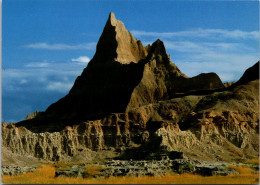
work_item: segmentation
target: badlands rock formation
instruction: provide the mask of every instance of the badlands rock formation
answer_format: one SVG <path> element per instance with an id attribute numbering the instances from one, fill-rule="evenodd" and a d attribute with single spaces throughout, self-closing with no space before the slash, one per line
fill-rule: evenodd
<path id="1" fill-rule="evenodd" d="M 180 153 L 182 157 L 212 160 L 232 160 L 238 158 L 253 158 L 258 156 L 259 122 L 259 62 L 246 71 L 237 83 L 225 88 L 219 77 L 214 73 L 203 74 L 190 78 L 181 72 L 176 65 L 172 63 L 162 41 L 158 40 L 151 45 L 143 47 L 142 43 L 134 38 L 121 21 L 116 20 L 114 14 L 111 13 L 97 45 L 96 53 L 82 73 L 76 80 L 68 95 L 48 107 L 47 111 L 27 117 L 31 119 L 14 124 L 3 124 L 2 129 L 2 146 L 16 154 L 32 156 L 53 161 L 66 160 L 71 160 L 76 156 L 82 155 L 90 159 L 93 152 L 114 152 L 121 158 L 151 159 L 159 154 L 166 154 L 170 156 L 174 152 Z"/>
<path id="2" fill-rule="evenodd" d="M 35 132 L 52 131 L 60 131 L 68 125 L 78 124 L 79 122 L 84 121 L 100 119 L 112 113 L 123 113 L 131 110 L 135 108 L 162 100 L 166 100 L 178 93 L 183 93 L 196 90 L 215 89 L 223 88 L 224 86 L 219 78 L 215 73 L 201 74 L 193 78 L 189 78 L 180 71 L 176 65 L 171 62 L 169 56 L 166 52 L 163 42 L 158 40 L 151 45 L 144 48 L 141 42 L 133 38 L 130 32 L 126 29 L 121 21 L 116 20 L 112 12 L 108 19 L 102 34 L 97 45 L 96 53 L 82 73 L 76 80 L 68 95 L 48 107 L 48 109 L 39 117 L 32 120 L 22 122 L 17 125 L 23 126 Z"/>

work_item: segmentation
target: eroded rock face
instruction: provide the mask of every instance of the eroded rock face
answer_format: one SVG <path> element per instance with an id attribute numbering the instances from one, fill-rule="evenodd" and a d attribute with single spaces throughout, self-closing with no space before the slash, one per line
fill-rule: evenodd
<path id="1" fill-rule="evenodd" d="M 99 150 L 104 147 L 104 139 L 100 121 L 93 121 L 95 122 L 82 123 L 79 125 L 72 127 L 67 127 L 60 132 L 47 133 L 34 133 L 30 131 L 23 127 L 17 127 L 12 124 L 6 124 L 2 125 L 2 145 L 5 146 L 14 153 L 25 155 L 29 155 L 33 156 L 37 158 L 45 159 L 55 161 L 63 160 L 67 157 L 72 157 L 78 152 L 85 150 L 83 149 Z"/>

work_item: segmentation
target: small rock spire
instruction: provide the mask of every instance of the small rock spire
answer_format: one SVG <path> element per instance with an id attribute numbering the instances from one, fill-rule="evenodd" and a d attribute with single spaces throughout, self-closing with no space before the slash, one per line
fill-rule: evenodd
<path id="1" fill-rule="evenodd" d="M 109 17 L 109 19 L 116 19 L 115 16 L 116 15 L 112 12 L 110 12 Z"/>
<path id="2" fill-rule="evenodd" d="M 117 21 L 117 20 L 114 13 L 112 12 L 110 12 L 109 17 L 107 21 L 108 22 L 112 25 L 115 26 L 115 25 Z"/>

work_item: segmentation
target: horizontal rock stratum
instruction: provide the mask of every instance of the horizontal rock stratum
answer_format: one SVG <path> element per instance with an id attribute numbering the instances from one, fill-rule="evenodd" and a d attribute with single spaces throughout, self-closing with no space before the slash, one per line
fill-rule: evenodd
<path id="1" fill-rule="evenodd" d="M 2 124 L 2 145 L 13 153 L 21 155 L 28 155 L 43 159 L 55 161 L 62 160 L 71 160 L 77 156 L 89 156 L 94 152 L 107 152 L 112 151 L 127 159 L 150 159 L 161 154 L 175 152 L 179 153 L 189 158 L 209 160 L 229 160 L 237 158 L 253 158 L 258 156 L 259 148 L 259 62 L 247 70 L 238 82 L 231 85 L 226 88 L 216 73 L 205 73 L 190 78 L 183 74 L 171 60 L 162 41 L 158 39 L 151 45 L 144 47 L 140 41 L 134 38 L 121 21 L 117 20 L 111 12 L 98 43 L 94 57 L 76 80 L 72 88 L 67 95 L 48 107 L 46 111 L 29 115 L 28 119 L 15 124 Z"/>

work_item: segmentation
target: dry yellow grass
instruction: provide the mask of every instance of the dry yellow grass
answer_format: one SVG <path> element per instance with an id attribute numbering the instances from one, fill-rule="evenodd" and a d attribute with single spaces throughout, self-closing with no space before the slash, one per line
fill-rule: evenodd
<path id="1" fill-rule="evenodd" d="M 216 176 L 204 177 L 197 175 L 188 174 L 176 175 L 168 175 L 161 177 L 121 177 L 99 178 L 84 178 L 86 179 L 80 178 L 76 178 L 60 177 L 56 178 L 54 177 L 55 173 L 55 168 L 51 166 L 44 166 L 34 172 L 21 175 L 17 176 L 2 176 L 2 183 L 23 184 L 126 184 L 124 183 L 131 184 L 258 184 L 259 178 L 259 174 L 253 174 L 247 170 L 241 170 L 242 174 L 238 175 L 222 176 Z"/>
<path id="2" fill-rule="evenodd" d="M 101 170 L 104 170 L 105 168 L 101 166 L 95 166 L 89 165 L 91 166 L 85 166 L 84 171 L 84 177 L 91 177 L 95 175 L 99 175 Z"/>
<path id="3" fill-rule="evenodd" d="M 237 171 L 238 172 L 240 173 L 238 174 L 245 174 L 249 175 L 252 174 L 253 170 L 253 169 L 250 168 L 245 166 L 231 166 L 229 167 Z"/>
<path id="4" fill-rule="evenodd" d="M 53 163 L 53 165 L 51 166 L 53 166 L 57 169 L 61 170 L 68 169 L 70 166 L 75 165 L 79 165 L 84 163 L 76 162 L 64 162 L 58 161 L 60 162 Z"/>
<path id="5" fill-rule="evenodd" d="M 254 158 L 256 159 L 249 159 L 245 161 L 245 162 L 250 164 L 259 165 L 259 158 Z"/>

